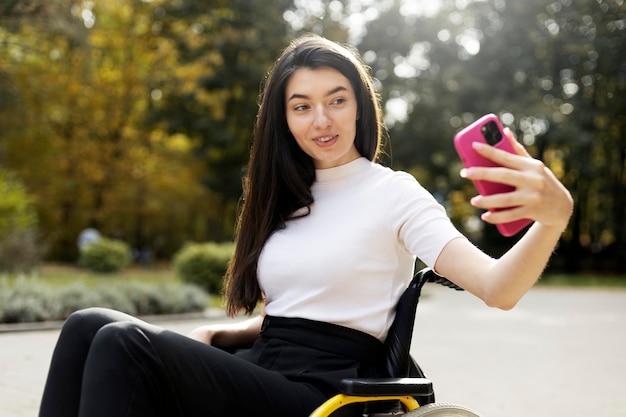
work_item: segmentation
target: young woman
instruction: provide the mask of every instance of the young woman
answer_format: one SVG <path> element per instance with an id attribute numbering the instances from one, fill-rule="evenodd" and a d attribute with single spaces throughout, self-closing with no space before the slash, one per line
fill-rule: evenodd
<path id="1" fill-rule="evenodd" d="M 508 130 L 507 136 L 519 154 L 513 155 L 487 146 L 475 150 L 503 167 L 462 170 L 461 176 L 515 185 L 515 192 L 471 199 L 478 208 L 516 208 L 483 214 L 484 221 L 497 224 L 527 217 L 536 221 L 516 245 L 503 256 L 494 260 L 479 250 L 456 230 L 441 207 L 411 176 L 376 164 L 383 128 L 379 102 L 369 73 L 356 53 L 324 38 L 309 36 L 295 40 L 279 57 L 270 72 L 263 89 L 243 195 L 243 204 L 238 225 L 235 253 L 226 277 L 227 310 L 232 316 L 241 311 L 251 314 L 262 303 L 263 313 L 244 322 L 198 327 L 187 338 L 108 309 L 90 309 L 74 313 L 66 322 L 55 350 L 39 416 L 219 416 L 223 415 L 306 416 L 337 391 L 337 382 L 346 377 L 385 376 L 377 365 L 377 355 L 393 319 L 395 303 L 412 276 L 415 256 L 492 307 L 511 309 L 539 277 L 567 223 L 573 206 L 570 194 L 542 163 L 531 158 Z M 250 349 L 231 354 L 219 349 L 253 343 Z"/>

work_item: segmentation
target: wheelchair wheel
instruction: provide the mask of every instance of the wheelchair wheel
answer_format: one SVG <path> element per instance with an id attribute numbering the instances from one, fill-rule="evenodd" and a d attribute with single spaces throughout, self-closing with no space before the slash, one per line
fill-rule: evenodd
<path id="1" fill-rule="evenodd" d="M 427 404 L 405 414 L 402 416 L 409 417 L 480 417 L 480 415 L 470 409 L 469 408 L 453 404 L 445 403 L 430 403 L 432 404 Z"/>

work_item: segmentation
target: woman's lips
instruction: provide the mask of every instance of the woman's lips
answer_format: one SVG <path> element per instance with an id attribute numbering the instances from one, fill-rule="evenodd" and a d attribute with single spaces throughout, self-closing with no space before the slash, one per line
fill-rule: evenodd
<path id="1" fill-rule="evenodd" d="M 321 136 L 314 139 L 314 141 L 323 146 L 328 146 L 335 142 L 335 141 L 338 136 L 339 135 L 329 135 L 325 136 Z"/>

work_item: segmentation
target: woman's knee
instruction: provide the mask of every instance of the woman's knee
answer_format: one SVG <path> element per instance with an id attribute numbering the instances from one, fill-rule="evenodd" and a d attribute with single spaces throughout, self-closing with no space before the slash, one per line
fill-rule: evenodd
<path id="1" fill-rule="evenodd" d="M 108 343 L 118 341 L 125 341 L 129 339 L 133 339 L 139 330 L 137 325 L 135 323 L 127 321 L 117 321 L 106 324 L 99 329 L 93 342 L 104 343 Z"/>
<path id="2" fill-rule="evenodd" d="M 137 364 L 146 365 L 160 362 L 159 356 L 155 349 L 148 330 L 141 323 L 129 321 L 121 321 L 108 324 L 99 329 L 93 338 L 89 352 L 89 362 L 97 367 L 114 365 L 117 366 L 123 366 L 132 367 Z"/>
<path id="3" fill-rule="evenodd" d="M 132 320 L 132 317 L 120 312 L 108 309 L 95 307 L 74 311 L 67 319 L 63 325 L 62 334 L 67 334 L 73 337 L 83 336 L 89 339 L 93 338 L 98 331 L 103 327 L 113 322 Z"/>
<path id="4" fill-rule="evenodd" d="M 95 334 L 103 325 L 110 323 L 110 320 L 107 319 L 107 310 L 102 308 L 87 308 L 74 312 L 68 317 L 63 326 L 64 331 L 83 333 L 90 330 Z"/>

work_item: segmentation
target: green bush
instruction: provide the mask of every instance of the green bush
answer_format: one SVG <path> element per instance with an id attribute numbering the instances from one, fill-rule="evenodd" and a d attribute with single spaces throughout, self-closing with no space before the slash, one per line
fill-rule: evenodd
<path id="1" fill-rule="evenodd" d="M 234 250 L 234 243 L 219 243 L 209 242 L 207 243 L 190 243 L 185 245 L 180 251 L 175 254 L 173 264 L 175 269 L 183 281 L 200 286 L 211 293 L 217 293 L 221 292 L 223 284 L 223 279 Z"/>
<path id="2" fill-rule="evenodd" d="M 117 272 L 130 264 L 131 260 L 131 250 L 128 244 L 122 241 L 105 238 L 101 238 L 96 241 L 90 243 L 80 251 L 79 265 L 95 272 L 108 273 Z"/>
<path id="3" fill-rule="evenodd" d="M 174 314 L 204 311 L 208 305 L 208 297 L 205 291 L 195 285 L 175 283 L 164 283 L 154 284 L 134 282 L 121 282 L 89 288 L 81 282 L 62 287 L 55 288 L 34 279 L 18 279 L 13 286 L 8 285 L 7 280 L 0 281 L 0 322 L 13 323 L 64 320 L 74 311 L 90 307 L 103 307 L 115 309 L 133 315 L 145 315 Z"/>

